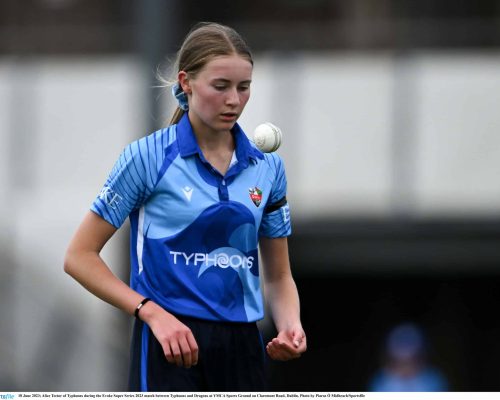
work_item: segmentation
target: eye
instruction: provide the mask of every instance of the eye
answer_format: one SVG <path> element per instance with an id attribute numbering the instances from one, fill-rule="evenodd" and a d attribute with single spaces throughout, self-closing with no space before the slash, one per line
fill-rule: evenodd
<path id="1" fill-rule="evenodd" d="M 227 87 L 227 85 L 219 84 L 215 84 L 213 87 L 218 91 L 224 91 Z"/>
<path id="2" fill-rule="evenodd" d="M 249 90 L 250 89 L 250 85 L 248 84 L 244 84 L 246 85 L 240 85 L 238 88 L 239 91 L 244 92 Z"/>

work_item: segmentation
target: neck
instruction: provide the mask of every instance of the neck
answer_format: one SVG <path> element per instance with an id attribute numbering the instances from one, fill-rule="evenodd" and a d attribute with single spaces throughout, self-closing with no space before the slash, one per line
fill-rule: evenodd
<path id="1" fill-rule="evenodd" d="M 215 132 L 200 134 L 195 131 L 197 142 L 206 160 L 217 170 L 224 176 L 228 170 L 235 147 L 234 138 L 230 131 Z"/>
<path id="2" fill-rule="evenodd" d="M 230 131 L 220 132 L 206 132 L 200 133 L 195 131 L 196 139 L 200 148 L 204 151 L 221 151 L 228 150 L 232 152 L 235 147 L 234 140 L 233 136 Z"/>
<path id="3" fill-rule="evenodd" d="M 202 150 L 217 151 L 223 151 L 228 149 L 232 152 L 235 147 L 234 139 L 230 130 L 216 130 L 207 125 L 202 121 L 190 112 L 188 115 L 197 143 Z"/>

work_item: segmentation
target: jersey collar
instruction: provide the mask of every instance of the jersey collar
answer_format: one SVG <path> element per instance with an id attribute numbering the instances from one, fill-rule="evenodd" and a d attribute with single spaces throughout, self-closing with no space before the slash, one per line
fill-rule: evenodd
<path id="1" fill-rule="evenodd" d="M 177 140 L 179 144 L 179 150 L 180 154 L 183 158 L 198 154 L 203 159 L 202 153 L 197 143 L 195 135 L 188 117 L 188 113 L 186 112 L 178 123 L 176 128 L 177 132 Z M 246 168 L 249 162 L 265 158 L 259 150 L 252 146 L 248 138 L 240 126 L 236 123 L 231 131 L 235 140 L 235 151 L 238 162 L 238 164 L 241 164 L 241 168 Z"/>

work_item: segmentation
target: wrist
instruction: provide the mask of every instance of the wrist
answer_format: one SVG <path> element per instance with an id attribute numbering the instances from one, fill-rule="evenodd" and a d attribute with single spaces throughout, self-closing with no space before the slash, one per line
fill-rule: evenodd
<path id="1" fill-rule="evenodd" d="M 139 314 L 142 309 L 151 299 L 147 297 L 146 297 L 139 303 L 135 309 L 134 314 L 135 318 L 140 319 L 140 318 Z"/>
<path id="2" fill-rule="evenodd" d="M 159 315 L 163 310 L 163 309 L 151 300 L 147 302 L 140 308 L 140 310 L 138 314 L 138 319 L 139 319 L 144 322 L 151 326 L 155 319 L 155 316 Z"/>

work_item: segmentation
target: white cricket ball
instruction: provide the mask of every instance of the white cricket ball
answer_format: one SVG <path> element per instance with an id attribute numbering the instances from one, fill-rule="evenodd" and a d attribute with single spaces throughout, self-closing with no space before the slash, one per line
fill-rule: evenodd
<path id="1" fill-rule="evenodd" d="M 269 122 L 266 122 L 259 125 L 255 128 L 253 136 L 253 140 L 258 149 L 263 152 L 267 153 L 276 151 L 280 146 L 282 141 L 282 131 L 275 125 Z"/>

